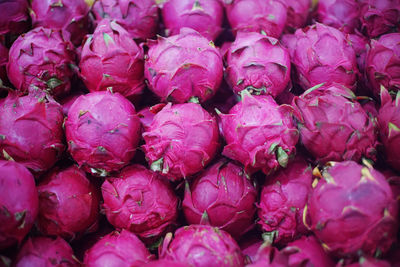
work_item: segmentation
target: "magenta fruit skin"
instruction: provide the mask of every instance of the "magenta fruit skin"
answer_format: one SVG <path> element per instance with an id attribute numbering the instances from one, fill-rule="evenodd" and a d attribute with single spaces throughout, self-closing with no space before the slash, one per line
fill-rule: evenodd
<path id="1" fill-rule="evenodd" d="M 39 27 L 19 36 L 10 48 L 9 55 L 13 60 L 9 61 L 7 65 L 7 72 L 9 80 L 19 92 L 27 93 L 30 87 L 35 87 L 44 90 L 57 97 L 65 95 L 70 91 L 71 83 L 71 79 L 73 76 L 76 68 L 75 63 L 75 53 L 73 45 L 69 40 L 69 36 L 64 31 Z"/>
<path id="2" fill-rule="evenodd" d="M 156 241 L 175 226 L 178 214 L 178 199 L 168 181 L 163 177 L 158 174 L 151 171 L 140 165 L 130 165 L 123 169 L 117 177 L 113 178 L 109 178 L 102 184 L 102 193 L 104 201 L 103 208 L 109 222 L 117 228 L 125 229 L 135 234 L 143 241 L 148 244 Z"/>
<path id="3" fill-rule="evenodd" d="M 282 93 L 288 86 L 290 82 L 291 65 L 289 53 L 286 48 L 281 45 L 277 39 L 253 32 L 249 33 L 245 32 L 239 32 L 235 40 L 230 46 L 225 55 L 226 65 L 226 78 L 233 91 L 238 94 L 243 90 L 248 90 L 251 92 L 261 94 L 269 94 L 275 97 Z"/>
<path id="4" fill-rule="evenodd" d="M 15 34 L 20 34 L 28 29 L 29 23 L 28 24 L 29 17 L 28 10 L 29 6 L 29 2 L 26 0 L 2 0 L 0 3 L 0 35 L 4 35 L 8 33 Z"/>
<path id="5" fill-rule="evenodd" d="M 361 253 L 373 256 L 378 251 L 382 253 L 387 252 L 395 240 L 398 224 L 398 203 L 394 197 L 389 184 L 385 179 L 384 175 L 374 169 L 370 165 L 364 166 L 352 161 L 332 162 L 322 171 L 320 180 L 315 184 L 305 216 L 309 218 L 307 223 L 316 236 L 320 240 L 327 251 L 334 255 L 348 257 L 355 256 Z"/>
<path id="6" fill-rule="evenodd" d="M 198 104 L 194 103 L 177 104 L 173 106 L 170 102 L 156 114 L 151 124 L 143 134 L 143 138 L 145 142 L 142 148 L 152 170 L 159 172 L 164 176 L 173 181 L 179 180 L 194 174 L 202 170 L 214 157 L 219 147 L 219 134 L 216 119 L 212 116 Z"/>
<path id="7" fill-rule="evenodd" d="M 140 122 L 132 103 L 118 93 L 112 93 L 108 91 L 100 91 L 86 94 L 78 97 L 70 108 L 65 125 L 66 138 L 68 143 L 68 150 L 73 158 L 86 172 L 99 176 L 107 176 L 114 171 L 118 171 L 128 164 L 133 157 L 140 139 Z"/>
<path id="8" fill-rule="evenodd" d="M 137 45 L 132 39 L 127 31 L 116 22 L 108 19 L 103 19 L 98 24 L 93 34 L 87 36 L 82 49 L 80 64 L 81 75 L 84 82 L 90 92 L 111 90 L 115 93 L 118 92 L 129 99 L 141 93 L 145 86 L 143 73 L 144 67 L 144 57 L 142 48 Z"/>
<path id="9" fill-rule="evenodd" d="M 249 230 L 254 227 L 254 215 L 256 211 L 255 203 L 257 196 L 257 191 L 251 178 L 244 171 L 242 167 L 234 163 L 222 160 L 207 168 L 196 177 L 194 179 L 190 186 L 186 184 L 184 199 L 182 204 L 183 210 L 186 220 L 189 224 L 204 224 L 214 226 L 229 233 L 236 239 L 238 239 Z"/>
<path id="10" fill-rule="evenodd" d="M 21 242 L 28 233 L 35 222 L 38 212 L 38 194 L 35 185 L 35 181 L 33 175 L 21 164 L 11 161 L 0 160 L 0 209 L 1 207 L 0 218 L 1 223 L 0 226 L 0 249 L 6 248 L 17 243 L 20 244 Z"/>
<path id="11" fill-rule="evenodd" d="M 149 89 L 155 93 L 164 102 L 183 103 L 189 101 L 193 97 L 198 99 L 201 103 L 213 97 L 216 91 L 218 90 L 223 78 L 223 61 L 218 49 L 214 45 L 214 44 L 195 30 L 188 28 L 182 28 L 179 34 L 166 38 L 160 36 L 155 40 L 148 40 L 147 44 L 149 48 L 145 61 L 145 77 L 148 83 Z"/>
<path id="12" fill-rule="evenodd" d="M 179 34 L 181 28 L 188 27 L 197 31 L 209 40 L 215 40 L 222 30 L 222 26 L 224 15 L 224 8 L 221 0 L 169 0 L 162 6 L 162 15 L 164 23 L 166 27 L 166 31 L 168 36 Z"/>

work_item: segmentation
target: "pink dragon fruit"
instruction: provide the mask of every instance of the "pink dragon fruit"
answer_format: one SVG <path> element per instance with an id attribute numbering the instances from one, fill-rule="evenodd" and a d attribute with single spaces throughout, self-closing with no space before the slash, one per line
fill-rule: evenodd
<path id="1" fill-rule="evenodd" d="M 360 11 L 362 27 L 362 31 L 371 38 L 377 37 L 382 34 L 388 33 L 393 28 L 399 28 L 400 22 L 400 0 L 360 0 Z"/>
<path id="2" fill-rule="evenodd" d="M 132 38 L 139 40 L 145 40 L 154 37 L 157 31 L 158 19 L 158 9 L 155 0 L 97 0 L 94 4 L 92 10 L 93 13 L 97 22 L 102 20 L 104 18 L 109 18 L 114 20 L 126 30 L 128 31 Z"/>
<path id="3" fill-rule="evenodd" d="M 30 172 L 21 164 L 11 161 L 0 160 L 0 205 L 1 209 L 0 216 L 0 249 L 8 247 L 18 242 L 19 243 L 22 241 L 33 225 L 38 213 L 38 195 L 36 190 L 34 178 Z"/>
<path id="4" fill-rule="evenodd" d="M 352 160 L 357 161 L 366 156 L 375 161 L 376 153 L 377 137 L 374 118 L 368 116 L 360 104 L 355 100 L 356 98 L 352 91 L 340 85 L 330 85 L 332 86 L 320 87 L 316 86 L 306 91 L 300 96 L 294 98 L 293 102 L 293 106 L 296 111 L 298 122 L 298 128 L 300 132 L 300 140 L 305 147 L 315 158 L 317 162 L 324 163 L 330 161 L 335 161 Z"/>
<path id="5" fill-rule="evenodd" d="M 5 83 L 4 82 L 8 81 L 6 70 L 6 66 L 8 62 L 8 56 L 9 52 L 7 48 L 1 43 L 0 44 L 0 86 Z"/>
<path id="6" fill-rule="evenodd" d="M 142 129 L 147 131 L 148 129 L 149 131 L 152 121 L 153 123 L 154 117 L 161 109 L 165 107 L 166 104 L 162 103 L 149 107 L 146 107 L 139 111 L 138 112 L 138 116 L 142 125 Z"/>
<path id="7" fill-rule="evenodd" d="M 311 9 L 311 5 L 312 1 L 310 0 L 285 0 L 284 3 L 286 4 L 287 8 L 287 18 L 286 22 L 285 29 L 288 32 L 294 32 L 297 28 L 302 28 L 306 25 L 309 15 Z"/>
<path id="8" fill-rule="evenodd" d="M 79 97 L 70 108 L 67 119 L 65 123 L 65 130 L 68 143 L 68 150 L 75 161 L 87 172 L 99 176 L 107 176 L 110 172 L 119 170 L 129 163 L 133 157 L 140 139 L 140 122 L 136 114 L 134 105 L 118 93 L 112 93 L 108 91 L 103 91 L 86 94 Z"/>
<path id="9" fill-rule="evenodd" d="M 54 239 L 47 237 L 34 237 L 28 239 L 18 253 L 15 264 L 16 267 L 27 267 L 58 266 L 79 267 L 80 263 L 79 262 L 74 255 L 71 247 L 66 241 L 59 237 Z"/>
<path id="10" fill-rule="evenodd" d="M 32 20 L 33 27 L 37 27 L 42 26 L 46 28 L 59 29 L 63 29 L 70 33 L 71 41 L 77 46 L 81 44 L 82 40 L 89 29 L 89 23 L 88 14 L 93 2 L 92 0 L 31 0 L 30 2 L 31 6 L 30 13 Z"/>
<path id="11" fill-rule="evenodd" d="M 287 7 L 282 1 L 278 0 L 224 0 L 228 20 L 234 32 L 244 31 L 251 32 L 263 32 L 268 36 L 276 38 L 279 38 L 285 26 L 287 18 Z"/>
<path id="12" fill-rule="evenodd" d="M 288 244 L 288 245 L 280 252 L 288 256 L 288 266 L 318 266 L 331 267 L 335 266 L 335 262 L 330 257 L 324 250 L 322 246 L 314 236 L 302 236 L 302 238 Z"/>
<path id="13" fill-rule="evenodd" d="M 196 177 L 191 185 L 187 184 L 182 207 L 186 220 L 190 224 L 205 224 L 214 226 L 227 232 L 237 239 L 240 237 L 254 226 L 253 220 L 256 209 L 255 204 L 257 196 L 257 191 L 250 177 L 246 175 L 243 168 L 233 163 L 222 160 L 209 167 L 203 172 Z"/>
<path id="14" fill-rule="evenodd" d="M 27 33 L 20 36 L 12 45 L 9 52 L 9 58 L 14 59 L 9 61 L 7 67 L 7 72 L 10 82 L 20 91 L 27 92 L 30 86 L 34 86 L 47 91 L 55 96 L 60 96 L 69 92 L 70 88 L 70 81 L 75 71 L 70 67 L 74 65 L 75 54 L 73 50 L 73 46 L 63 32 L 59 30 L 48 29 L 41 27 L 32 30 Z"/>
<path id="15" fill-rule="evenodd" d="M 322 171 L 321 178 L 316 184 L 311 196 L 305 216 L 309 216 L 310 226 L 312 230 L 321 242 L 326 250 L 337 256 L 348 256 L 360 254 L 373 255 L 378 251 L 385 253 L 395 241 L 398 223 L 398 206 L 390 187 L 383 174 L 373 169 L 371 165 L 363 166 L 351 161 L 338 162 L 332 162 Z"/>
<path id="16" fill-rule="evenodd" d="M 246 267 L 284 267 L 291 266 L 293 265 L 288 265 L 288 260 L 287 256 L 282 253 L 276 248 L 271 245 L 268 241 L 266 241 L 259 247 L 257 252 L 251 264 L 246 265 Z"/>
<path id="17" fill-rule="evenodd" d="M 118 266 L 124 266 L 139 267 L 150 261 L 154 256 L 150 254 L 145 246 L 136 235 L 123 229 L 121 232 L 113 232 L 107 235 L 100 240 L 91 248 L 85 252 L 83 265 L 89 267 Z"/>
<path id="18" fill-rule="evenodd" d="M 159 175 L 151 171 L 140 165 L 134 165 L 124 168 L 116 178 L 110 178 L 105 181 L 102 186 L 102 193 L 104 201 L 104 206 L 105 213 L 109 222 L 116 227 L 126 229 L 135 234 L 145 242 L 150 243 L 154 242 L 171 229 L 176 222 L 178 212 L 177 210 L 178 200 L 173 190 L 170 186 L 167 180 L 165 180 Z"/>
<path id="19" fill-rule="evenodd" d="M 222 267 L 229 266 L 244 266 L 244 258 L 238 245 L 234 239 L 226 232 L 217 228 L 206 225 L 197 225 L 193 224 L 191 225 L 182 227 L 175 231 L 174 237 L 172 237 L 172 233 L 168 233 L 159 249 L 159 258 L 164 259 L 177 261 L 185 263 L 191 266 L 199 267 L 203 266 L 210 267 L 218 266 Z"/>
<path id="20" fill-rule="evenodd" d="M 29 20 L 28 9 L 28 5 L 29 5 L 27 0 L 0 0 L 0 35 L 4 35 L 8 33 L 19 34 L 23 32 L 27 29 L 29 25 L 28 20 Z"/>
<path id="21" fill-rule="evenodd" d="M 149 40 L 148 43 L 149 48 L 148 55 L 145 61 L 145 77 L 149 84 L 149 88 L 164 101 L 172 101 L 178 103 L 183 103 L 195 96 L 201 103 L 211 98 L 219 87 L 221 83 L 223 75 L 223 67 L 222 58 L 218 50 L 213 43 L 194 30 L 189 28 L 182 28 L 180 34 L 166 38 L 160 37 L 155 41 Z"/>
<path id="22" fill-rule="evenodd" d="M 307 233 L 307 230 L 303 223 L 302 217 L 304 208 L 307 202 L 312 189 L 311 185 L 312 181 L 312 169 L 302 157 L 298 157 L 285 169 L 280 170 L 272 176 L 268 177 L 262 189 L 260 200 L 258 206 L 258 215 L 260 219 L 258 222 L 266 233 L 264 233 L 264 237 L 270 238 L 272 242 L 281 243 L 287 243 L 295 239 L 301 235 Z"/>
<path id="23" fill-rule="evenodd" d="M 371 47 L 367 53 L 366 66 L 366 73 L 374 94 L 375 96 L 379 95 L 381 87 L 382 86 L 391 91 L 400 91 L 400 42 L 400 33 L 394 33 L 381 36 L 378 40 L 371 40 Z"/>
<path id="24" fill-rule="evenodd" d="M 360 25 L 360 14 L 359 5 L 357 1 L 351 0 L 319 0 L 318 3 L 317 16 L 317 20 L 322 23 L 329 26 L 336 28 L 346 33 L 354 33 L 354 29 L 359 29 Z"/>
<path id="25" fill-rule="evenodd" d="M 245 258 L 245 265 L 255 262 L 257 258 L 257 254 L 259 249 L 263 244 L 263 242 L 258 232 L 250 235 L 248 234 L 247 233 L 246 238 L 241 238 L 239 245 L 243 254 Z"/>
<path id="26" fill-rule="evenodd" d="M 318 23 L 303 29 L 298 29 L 294 35 L 283 35 L 282 40 L 283 44 L 287 46 L 290 53 L 292 62 L 296 68 L 295 77 L 296 82 L 305 90 L 321 83 L 336 83 L 341 84 L 355 90 L 356 83 L 359 73 L 354 50 L 347 41 L 343 33 L 332 27 Z"/>
<path id="27" fill-rule="evenodd" d="M 168 267 L 172 266 L 177 267 L 189 267 L 191 266 L 185 263 L 174 261 L 168 260 L 164 260 L 160 259 L 162 260 L 157 260 L 148 262 L 147 264 L 143 265 L 143 267 Z"/>
<path id="28" fill-rule="evenodd" d="M 346 38 L 351 46 L 352 46 L 355 52 L 358 68 L 362 76 L 358 79 L 364 79 L 365 67 L 366 64 L 367 48 L 369 48 L 369 39 L 362 35 L 358 32 L 356 30 L 356 33 L 348 34 L 347 33 Z"/>
<path id="29" fill-rule="evenodd" d="M 114 92 L 117 92 L 128 98 L 141 93 L 145 86 L 143 73 L 144 64 L 143 51 L 131 38 L 128 32 L 114 21 L 105 19 L 99 22 L 93 34 L 87 38 L 82 49 L 80 64 L 81 74 L 87 87 L 90 92 L 99 91 L 104 91 L 110 89 Z"/>
<path id="30" fill-rule="evenodd" d="M 239 32 L 236 38 L 225 55 L 227 68 L 226 69 L 226 75 L 227 81 L 230 85 L 235 93 L 239 93 L 243 90 L 248 90 L 255 93 L 262 93 L 269 94 L 275 97 L 282 93 L 289 84 L 290 80 L 291 65 L 289 52 L 281 45 L 277 39 L 253 32 Z"/>
<path id="31" fill-rule="evenodd" d="M 86 232 L 90 232 L 97 224 L 99 212 L 100 198 L 99 193 L 86 177 L 85 173 L 74 165 L 63 170 L 55 169 L 46 176 L 40 183 L 37 188 L 39 196 L 39 213 L 37 223 L 38 229 L 46 235 L 58 235 L 69 239 Z"/>
<path id="32" fill-rule="evenodd" d="M 174 35 L 179 34 L 181 28 L 186 27 L 194 29 L 210 40 L 215 40 L 221 31 L 222 21 L 223 23 L 224 8 L 221 0 L 168 0 L 163 6 L 162 11 L 162 15 L 165 26 L 167 29 L 167 35 Z"/>
<path id="33" fill-rule="evenodd" d="M 393 102 L 390 95 L 384 88 L 381 92 L 381 108 L 379 109 L 378 122 L 380 130 L 379 131 L 382 143 L 385 149 L 385 157 L 387 161 L 390 166 L 400 172 L 400 91 L 398 91 L 395 99 Z"/>
<path id="34" fill-rule="evenodd" d="M 65 148 L 64 143 L 64 133 L 62 127 L 63 119 L 62 108 L 59 104 L 46 94 L 39 90 L 31 90 L 28 95 L 19 97 L 16 93 L 10 91 L 7 97 L 0 100 L 0 132 L 0 158 L 15 160 L 36 173 L 41 173 L 51 168 L 60 157 Z"/>
<path id="35" fill-rule="evenodd" d="M 198 104 L 194 103 L 177 104 L 173 105 L 169 103 L 160 111 L 154 117 L 154 119 L 149 128 L 142 134 L 146 144 L 143 147 L 146 157 L 150 164 L 153 171 L 158 171 L 171 180 L 178 180 L 183 177 L 187 177 L 196 173 L 203 169 L 213 158 L 219 146 L 219 136 L 217 122 L 211 115 Z"/>
<path id="36" fill-rule="evenodd" d="M 227 144 L 224 148 L 223 155 L 240 162 L 245 166 L 246 172 L 251 173 L 261 169 L 265 174 L 269 174 L 280 167 L 286 167 L 291 157 L 295 155 L 297 142 L 299 135 L 294 123 L 292 115 L 292 108 L 287 105 L 280 106 L 275 102 L 271 96 L 253 96 L 243 90 L 242 96 L 242 100 L 231 109 L 228 114 L 220 114 L 223 133 Z"/>

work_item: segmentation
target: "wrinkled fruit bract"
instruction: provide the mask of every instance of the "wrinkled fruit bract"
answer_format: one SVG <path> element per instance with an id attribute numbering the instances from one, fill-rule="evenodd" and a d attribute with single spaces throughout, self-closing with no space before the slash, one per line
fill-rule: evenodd
<path id="1" fill-rule="evenodd" d="M 208 40 L 195 30 L 188 28 L 182 28 L 180 34 L 165 38 L 160 36 L 157 40 L 148 40 L 149 51 L 145 61 L 145 77 L 151 90 L 164 101 L 171 101 L 177 103 L 183 103 L 189 101 L 192 97 L 196 97 L 200 102 L 204 102 L 212 97 L 218 89 L 221 83 L 223 76 L 223 65 L 222 58 L 218 50 L 213 43 Z"/>
<path id="2" fill-rule="evenodd" d="M 264 94 L 269 94 L 275 97 L 282 93 L 288 85 L 290 81 L 291 64 L 289 52 L 281 45 L 277 39 L 257 33 L 238 32 L 235 42 L 232 43 L 225 55 L 226 61 L 226 78 L 232 89 L 235 93 L 239 93 L 243 90 L 248 90 L 253 93 Z"/>
<path id="3" fill-rule="evenodd" d="M 6 248 L 22 241 L 33 225 L 38 213 L 38 196 L 35 184 L 34 178 L 30 172 L 21 164 L 11 161 L 0 160 L 0 235 L 0 249 Z"/>
<path id="4" fill-rule="evenodd" d="M 278 172 L 267 178 L 266 182 L 263 186 L 258 207 L 258 216 L 260 220 L 258 222 L 266 233 L 264 235 L 268 235 L 271 241 L 283 244 L 290 242 L 302 235 L 307 233 L 307 229 L 303 224 L 303 210 L 306 205 L 312 189 L 311 185 L 312 181 L 312 170 L 310 165 L 299 155 L 293 162 L 289 163 L 287 168 L 279 170 Z"/>
<path id="5" fill-rule="evenodd" d="M 134 155 L 140 138 L 140 122 L 132 103 L 118 93 L 112 93 L 108 91 L 95 92 L 80 96 L 73 104 L 69 110 L 68 117 L 65 123 L 66 138 L 68 143 L 68 150 L 75 161 L 87 172 L 99 176 L 107 176 L 111 172 L 120 170 L 127 165 Z"/>
<path id="6" fill-rule="evenodd" d="M 70 239 L 90 231 L 97 223 L 99 212 L 100 198 L 99 193 L 86 177 L 85 172 L 80 169 L 74 165 L 62 170 L 56 168 L 45 177 L 39 184 L 37 188 L 39 196 L 39 213 L 37 223 L 38 228 L 44 235 L 58 235 Z"/>
<path id="7" fill-rule="evenodd" d="M 77 267 L 81 265 L 74 255 L 71 247 L 66 241 L 59 237 L 55 239 L 47 237 L 34 237 L 28 239 L 23 246 L 19 252 L 15 264 L 16 267 L 48 267 L 52 266 L 73 267 Z"/>
<path id="8" fill-rule="evenodd" d="M 216 119 L 212 116 L 198 104 L 194 103 L 177 104 L 173 105 L 169 103 L 155 115 L 153 121 L 147 130 L 142 134 L 145 141 L 143 149 L 153 171 L 157 171 L 171 180 L 177 180 L 195 174 L 204 168 L 213 158 L 219 146 L 219 134 Z"/>
<path id="9" fill-rule="evenodd" d="M 177 208 L 178 204 L 178 200 L 173 190 L 166 179 L 140 165 L 132 165 L 123 169 L 117 178 L 109 178 L 102 184 L 102 193 L 104 201 L 103 205 L 105 213 L 109 222 L 116 227 L 128 230 L 134 233 L 146 243 L 153 242 L 157 240 L 175 225 L 178 214 Z"/>
<path id="10" fill-rule="evenodd" d="M 400 91 L 398 91 L 396 96 L 393 102 L 390 94 L 385 90 L 381 90 L 381 107 L 379 111 L 378 120 L 380 137 L 382 142 L 385 149 L 386 159 L 390 166 L 400 172 Z"/>
<path id="11" fill-rule="evenodd" d="M 258 170 L 262 170 L 266 175 L 281 167 L 286 167 L 291 157 L 295 155 L 296 150 L 296 146 L 299 136 L 292 117 L 292 108 L 287 105 L 278 105 L 271 96 L 253 96 L 243 90 L 242 96 L 242 100 L 231 109 L 228 114 L 220 114 L 222 126 L 223 134 L 227 144 L 224 148 L 223 155 L 244 164 L 246 172 L 251 173 Z"/>
<path id="12" fill-rule="evenodd" d="M 291 35 L 283 35 L 282 40 L 283 44 L 287 47 L 290 53 L 292 62 L 295 68 L 295 81 L 305 90 L 321 83 L 327 83 L 325 84 L 336 83 L 341 84 L 351 89 L 355 89 L 356 84 L 359 73 L 357 66 L 356 58 L 354 50 L 347 41 L 344 34 L 335 28 L 318 23 L 311 26 L 296 30 L 295 34 Z"/>
<path id="13" fill-rule="evenodd" d="M 214 226 L 226 231 L 237 239 L 254 226 L 254 215 L 256 210 L 255 203 L 257 196 L 257 192 L 252 180 L 244 171 L 242 167 L 231 162 L 219 161 L 205 170 L 196 177 L 191 185 L 186 185 L 185 193 L 183 203 L 183 211 L 186 219 L 189 224 L 204 224 Z"/>
<path id="14" fill-rule="evenodd" d="M 27 92 L 30 87 L 34 86 L 46 91 L 55 96 L 61 96 L 66 94 L 70 91 L 71 83 L 71 79 L 75 70 L 75 56 L 74 48 L 68 37 L 63 31 L 40 27 L 32 30 L 25 34 L 20 35 L 10 48 L 9 55 L 13 60 L 9 61 L 7 67 L 7 73 L 10 81 L 20 92 Z"/>
<path id="15" fill-rule="evenodd" d="M 169 0 L 162 6 L 162 15 L 165 26 L 166 26 L 168 35 L 172 35 L 179 34 L 181 28 L 188 27 L 197 31 L 209 40 L 215 40 L 221 31 L 222 21 L 223 23 L 224 10 L 222 2 L 219 0 Z"/>
<path id="16" fill-rule="evenodd" d="M 114 21 L 107 19 L 102 19 L 98 24 L 93 34 L 88 36 L 83 46 L 80 63 L 81 74 L 84 82 L 90 92 L 103 91 L 111 89 L 114 93 L 117 92 L 128 98 L 132 97 L 141 93 L 145 86 L 143 72 L 144 64 L 143 51 L 131 38 L 128 32 Z"/>
<path id="17" fill-rule="evenodd" d="M 145 246 L 136 235 L 126 230 L 119 232 L 115 231 L 105 236 L 100 240 L 91 248 L 85 252 L 83 264 L 88 267 L 120 266 L 140 267 L 151 260 L 154 256 L 150 254 L 150 253 Z"/>
<path id="18" fill-rule="evenodd" d="M 157 31 L 158 17 L 158 9 L 155 0 L 97 0 L 93 6 L 92 11 L 97 22 L 105 18 L 109 18 L 116 21 L 120 25 L 129 32 L 132 38 L 139 40 L 145 40 L 154 37 Z"/>
<path id="19" fill-rule="evenodd" d="M 307 22 L 311 8 L 311 5 L 312 1 L 310 0 L 285 0 L 284 2 L 287 6 L 287 18 L 285 27 L 286 31 L 291 32 L 295 31 L 297 28 L 301 28 L 305 26 Z"/>
<path id="20" fill-rule="evenodd" d="M 181 227 L 176 231 L 173 238 L 171 233 L 167 234 L 162 244 L 159 248 L 160 259 L 173 260 L 189 264 L 190 266 L 201 267 L 207 267 L 244 266 L 244 259 L 239 247 L 234 239 L 226 232 L 217 228 L 205 225 L 193 225 Z"/>
<path id="21" fill-rule="evenodd" d="M 62 108 L 59 104 L 46 94 L 39 90 L 33 90 L 27 95 L 19 97 L 18 93 L 10 91 L 7 97 L 0 100 L 0 138 L 0 158 L 15 160 L 36 173 L 41 173 L 51 168 L 61 156 L 65 148 L 64 141 L 64 133 L 62 127 L 63 119 Z"/>
<path id="22" fill-rule="evenodd" d="M 309 202 L 306 216 L 309 216 L 311 229 L 323 245 L 325 249 L 335 255 L 347 257 L 363 254 L 372 256 L 376 253 L 385 253 L 395 241 L 398 223 L 398 204 L 384 175 L 374 169 L 369 165 L 364 166 L 352 161 L 332 162 L 322 171 L 321 178 L 316 184 Z"/>
<path id="23" fill-rule="evenodd" d="M 300 96 L 293 98 L 293 106 L 296 111 L 301 142 L 305 147 L 315 158 L 319 162 L 351 160 L 357 161 L 364 157 L 374 160 L 376 159 L 377 136 L 375 128 L 375 119 L 367 114 L 360 104 L 356 101 L 356 97 L 351 90 L 339 85 L 312 87 Z"/>
<path id="24" fill-rule="evenodd" d="M 268 36 L 276 38 L 279 38 L 285 26 L 287 18 L 287 7 L 283 1 L 275 0 L 224 0 L 225 2 L 226 13 L 230 24 L 234 32 L 246 31 L 247 32 L 264 32 Z"/>

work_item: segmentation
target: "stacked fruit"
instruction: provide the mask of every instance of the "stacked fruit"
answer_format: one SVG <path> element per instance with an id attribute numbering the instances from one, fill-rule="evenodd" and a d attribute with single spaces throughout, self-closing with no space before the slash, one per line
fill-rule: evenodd
<path id="1" fill-rule="evenodd" d="M 400 176 L 400 0 L 79 0 L 0 0 L 0 266 L 329 266 L 396 266 L 400 264 L 399 220 Z"/>

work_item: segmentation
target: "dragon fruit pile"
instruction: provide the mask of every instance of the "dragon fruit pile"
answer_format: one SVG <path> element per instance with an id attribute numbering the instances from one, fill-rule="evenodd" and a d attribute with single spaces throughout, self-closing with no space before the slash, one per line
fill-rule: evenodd
<path id="1" fill-rule="evenodd" d="M 0 0 L 0 266 L 35 267 L 50 266 L 249 267 L 267 266 L 292 267 L 400 266 L 400 0 Z"/>

